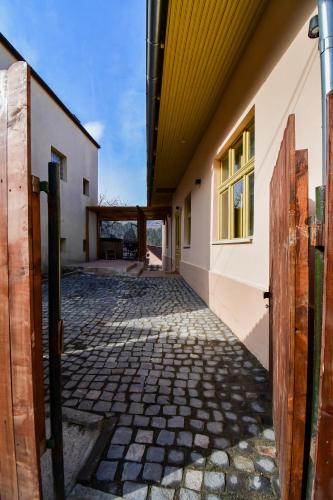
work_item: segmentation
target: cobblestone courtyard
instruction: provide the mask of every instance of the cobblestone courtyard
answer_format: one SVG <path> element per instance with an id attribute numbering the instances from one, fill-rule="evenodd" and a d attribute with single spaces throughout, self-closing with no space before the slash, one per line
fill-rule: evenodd
<path id="1" fill-rule="evenodd" d="M 271 427 L 271 400 L 267 373 L 231 332 L 208 308 L 180 277 L 150 278 L 103 277 L 75 274 L 64 278 L 62 285 L 62 316 L 65 321 L 65 353 L 63 357 L 63 405 L 71 408 L 117 417 L 117 425 L 95 474 L 91 486 L 123 498 L 163 500 L 161 499 L 278 498 L 277 472 L 275 457 L 274 434 Z"/>

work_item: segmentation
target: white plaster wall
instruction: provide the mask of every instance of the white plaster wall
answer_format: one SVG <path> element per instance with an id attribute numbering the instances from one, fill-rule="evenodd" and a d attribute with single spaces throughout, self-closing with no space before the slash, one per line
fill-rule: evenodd
<path id="1" fill-rule="evenodd" d="M 31 107 L 32 167 L 33 173 L 43 180 L 47 180 L 47 170 L 51 155 L 51 146 L 61 153 L 66 157 L 67 169 L 67 181 L 61 180 L 61 237 L 66 239 L 65 249 L 61 256 L 63 264 L 67 264 L 84 261 L 83 242 L 85 238 L 85 206 L 90 205 L 96 205 L 98 196 L 98 150 L 94 145 L 53 101 L 37 82 L 32 79 L 31 86 Z M 43 261 L 46 262 L 47 254 L 47 207 L 45 198 L 41 204 L 42 228 L 42 251 Z M 89 179 L 89 196 L 83 195 L 83 178 Z M 96 231 L 92 229 L 92 233 L 96 235 Z M 90 222 L 94 225 L 94 218 Z M 93 251 L 90 258 L 94 258 Z"/>
<path id="2" fill-rule="evenodd" d="M 181 272 L 185 278 L 210 306 L 233 330 L 266 367 L 268 366 L 268 315 L 261 292 L 268 289 L 269 275 L 269 184 L 289 113 L 294 113 L 296 117 L 296 149 L 309 149 L 309 197 L 313 200 L 315 187 L 321 184 L 321 103 L 320 65 L 317 43 L 307 37 L 309 15 L 313 13 L 313 2 L 306 1 L 302 12 L 303 20 L 287 38 L 282 36 L 276 47 L 272 47 L 265 64 L 260 65 L 260 55 L 264 41 L 274 39 L 273 33 L 265 26 L 259 29 L 237 69 L 178 187 L 173 199 L 173 207 L 182 206 L 188 193 L 192 191 L 192 240 L 190 249 L 182 249 L 182 259 Z M 252 243 L 244 244 L 212 245 L 215 235 L 215 198 L 214 159 L 242 120 L 253 106 L 255 106 L 255 198 L 254 237 Z M 268 27 L 277 14 L 272 7 L 266 17 Z M 194 185 L 194 179 L 199 177 L 203 180 L 200 187 Z M 309 210 L 313 211 L 313 201 Z"/>
<path id="3" fill-rule="evenodd" d="M 51 147 L 53 147 L 64 155 L 67 160 L 67 182 L 61 180 L 61 237 L 66 239 L 65 250 L 61 256 L 62 264 L 67 264 L 84 261 L 83 242 L 85 238 L 85 206 L 90 205 L 96 205 L 98 200 L 98 151 L 96 147 L 32 77 L 31 82 L 31 143 L 32 173 L 42 180 L 47 180 L 48 174 L 48 163 L 51 159 Z M 41 192 L 42 265 L 43 271 L 47 268 L 47 208 L 46 195 Z M 96 259 L 96 217 L 92 214 L 90 218 L 90 259 Z M 4 46 L 0 45 L 0 69 L 8 69 L 16 60 Z M 83 195 L 83 177 L 89 180 L 89 196 Z"/>

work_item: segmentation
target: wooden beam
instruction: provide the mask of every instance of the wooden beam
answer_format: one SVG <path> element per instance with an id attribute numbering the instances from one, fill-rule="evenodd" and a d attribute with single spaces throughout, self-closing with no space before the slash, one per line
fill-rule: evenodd
<path id="1" fill-rule="evenodd" d="M 5 500 L 16 500 L 18 496 L 15 441 L 14 440 L 14 426 L 12 406 L 11 375 L 11 365 L 9 315 L 8 236 L 8 206 L 7 165 L 7 71 L 0 71 L 0 365 L 1 369 L 0 384 L 0 499 Z"/>
<path id="2" fill-rule="evenodd" d="M 32 353 L 34 340 L 32 250 L 32 219 L 31 208 L 32 198 L 30 146 L 31 142 L 30 127 L 30 74 L 26 62 L 17 62 L 8 69 L 8 124 L 7 143 L 8 179 L 8 245 L 10 339 L 13 412 L 19 498 L 41 499 L 41 486 L 39 462 L 39 449 L 34 402 L 33 365 Z"/>

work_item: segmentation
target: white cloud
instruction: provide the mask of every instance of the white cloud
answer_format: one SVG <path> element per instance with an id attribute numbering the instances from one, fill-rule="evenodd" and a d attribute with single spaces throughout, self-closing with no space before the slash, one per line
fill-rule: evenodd
<path id="1" fill-rule="evenodd" d="M 96 141 L 100 141 L 103 135 L 104 130 L 104 126 L 105 127 L 103 123 L 99 121 L 92 121 L 84 124 L 84 127 L 89 133 Z"/>

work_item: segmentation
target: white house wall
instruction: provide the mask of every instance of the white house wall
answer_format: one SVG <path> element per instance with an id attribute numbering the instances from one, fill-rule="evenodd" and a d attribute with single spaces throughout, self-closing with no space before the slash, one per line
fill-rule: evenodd
<path id="1" fill-rule="evenodd" d="M 310 40 L 307 35 L 311 2 L 305 2 L 302 25 L 295 28 L 291 40 L 281 37 L 278 46 L 270 52 L 270 58 L 263 67 L 251 68 L 248 61 L 255 61 L 262 44 L 264 28 L 255 36 L 237 69 L 223 98 L 173 198 L 173 214 L 177 206 L 183 209 L 186 196 L 191 192 L 192 235 L 190 248 L 182 248 L 181 273 L 211 308 L 239 337 L 264 365 L 268 367 L 269 338 L 268 331 L 268 311 L 262 296 L 263 291 L 268 290 L 269 276 L 269 184 L 286 124 L 288 115 L 294 113 L 296 118 L 296 148 L 309 150 L 309 172 L 310 210 L 314 209 L 315 186 L 321 185 L 321 102 L 320 63 L 316 40 Z M 216 237 L 216 212 L 214 159 L 237 127 L 254 105 L 255 109 L 255 181 L 254 234 L 253 243 L 213 244 Z M 194 185 L 195 178 L 201 178 L 201 186 Z M 182 241 L 184 241 L 184 222 L 182 216 Z M 267 11 L 266 16 L 274 18 L 274 12 Z M 170 256 L 170 252 L 165 251 L 166 256 Z"/>
<path id="2" fill-rule="evenodd" d="M 85 206 L 90 205 L 96 205 L 98 197 L 98 151 L 96 147 L 80 130 L 60 108 L 50 98 L 37 82 L 32 79 L 31 86 L 31 120 L 32 142 L 32 172 L 43 180 L 47 178 L 47 170 L 52 147 L 66 157 L 66 163 L 67 177 L 66 181 L 61 180 L 61 237 L 66 239 L 65 248 L 62 254 L 62 263 L 67 264 L 84 261 L 83 241 L 85 237 Z M 47 257 L 47 208 L 45 196 L 42 206 L 42 253 L 44 262 Z M 83 195 L 83 177 L 89 181 L 89 196 Z M 95 218 L 91 218 L 90 226 L 94 225 Z M 92 231 L 96 238 L 96 231 L 92 226 Z M 92 249 L 91 258 L 95 257 Z"/>

